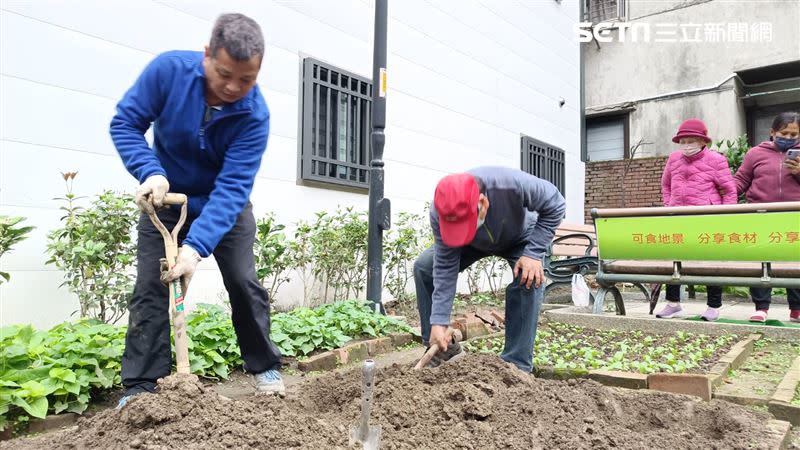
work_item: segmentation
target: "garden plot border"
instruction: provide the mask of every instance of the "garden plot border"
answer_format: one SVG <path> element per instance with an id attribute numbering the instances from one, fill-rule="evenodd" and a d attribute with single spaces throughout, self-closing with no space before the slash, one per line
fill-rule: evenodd
<path id="1" fill-rule="evenodd" d="M 297 360 L 297 370 L 302 372 L 323 371 L 329 371 L 348 364 L 361 361 L 380 354 L 390 353 L 398 348 L 408 345 L 419 340 L 416 336 L 410 333 L 396 333 L 388 336 L 366 340 L 362 340 L 349 343 L 340 348 L 323 352 L 305 359 Z"/>
<path id="2" fill-rule="evenodd" d="M 788 448 L 791 440 L 791 430 L 792 424 L 786 421 L 771 419 L 766 422 L 764 440 L 768 442 L 775 442 L 775 445 L 769 447 L 779 450 L 783 450 Z"/>
<path id="3" fill-rule="evenodd" d="M 548 320 L 565 323 L 572 325 L 604 330 L 616 329 L 626 331 L 643 331 L 661 333 L 673 332 L 677 330 L 712 335 L 727 333 L 743 335 L 758 333 L 765 337 L 781 340 L 793 341 L 800 341 L 800 328 L 789 328 L 754 325 L 736 324 L 682 320 L 671 320 L 622 316 L 600 315 L 584 312 L 584 308 L 572 307 L 551 309 L 541 314 Z"/>
<path id="4" fill-rule="evenodd" d="M 768 402 L 769 411 L 778 419 L 788 421 L 796 426 L 800 426 L 800 406 L 791 404 L 797 388 L 800 383 L 800 356 L 797 356 L 792 365 L 785 375 Z"/>
<path id="5" fill-rule="evenodd" d="M 601 369 L 590 369 L 587 374 L 579 374 L 566 370 L 557 370 L 552 367 L 538 367 L 536 375 L 542 378 L 565 379 L 582 377 L 591 379 L 608 386 L 632 389 L 648 389 L 696 396 L 708 401 L 713 397 L 713 388 L 721 384 L 729 371 L 739 368 L 752 352 L 755 341 L 762 337 L 757 334 L 752 334 L 733 344 L 730 350 L 717 361 L 706 373 L 696 374 L 655 373 L 649 374 Z M 502 337 L 504 333 L 495 333 L 490 335 L 480 337 L 475 339 Z"/>

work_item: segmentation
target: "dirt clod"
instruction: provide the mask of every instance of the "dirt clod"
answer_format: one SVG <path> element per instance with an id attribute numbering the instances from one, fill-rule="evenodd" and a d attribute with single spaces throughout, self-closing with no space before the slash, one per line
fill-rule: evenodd
<path id="1" fill-rule="evenodd" d="M 761 437 L 767 414 L 717 400 L 708 403 L 678 395 L 607 388 L 591 380 L 560 381 L 537 379 L 490 355 L 470 355 L 457 363 L 415 373 L 409 366 L 392 366 L 377 373 L 371 425 L 382 425 L 382 449 L 454 448 L 467 449 L 574 449 L 709 448 L 726 449 L 767 448 Z M 79 421 L 78 427 L 36 437 L 0 443 L 0 448 L 51 448 L 55 449 L 110 448 L 165 449 L 170 448 L 209 449 L 235 448 L 348 449 L 348 430 L 357 420 L 360 409 L 360 369 L 345 373 L 320 376 L 295 387 L 290 397 L 256 396 L 242 400 L 227 400 L 197 381 L 170 377 L 161 381 L 161 393 L 135 396 L 122 411 L 109 410 Z"/>

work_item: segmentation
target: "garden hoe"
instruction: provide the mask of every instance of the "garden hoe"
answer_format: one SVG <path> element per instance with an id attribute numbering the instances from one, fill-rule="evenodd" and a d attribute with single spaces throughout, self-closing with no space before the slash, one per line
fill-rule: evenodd
<path id="1" fill-rule="evenodd" d="M 380 446 L 381 434 L 381 428 L 379 425 L 375 426 L 370 426 L 369 421 L 374 383 L 375 362 L 371 358 L 364 361 L 362 369 L 362 395 L 361 414 L 359 422 L 350 428 L 350 446 L 357 444 L 362 444 L 364 450 L 378 450 Z"/>
<path id="2" fill-rule="evenodd" d="M 190 368 L 184 306 L 184 293 L 188 287 L 185 283 L 183 278 L 168 283 L 169 291 L 169 307 L 173 325 L 177 373 L 182 374 L 190 374 Z M 152 222 L 164 238 L 166 258 L 160 258 L 162 281 L 165 274 L 177 263 L 178 249 L 178 235 L 186 220 L 187 212 L 187 196 L 183 194 L 169 193 L 165 196 L 164 205 L 181 205 L 180 217 L 171 234 L 162 223 L 155 213 L 149 215 Z"/>

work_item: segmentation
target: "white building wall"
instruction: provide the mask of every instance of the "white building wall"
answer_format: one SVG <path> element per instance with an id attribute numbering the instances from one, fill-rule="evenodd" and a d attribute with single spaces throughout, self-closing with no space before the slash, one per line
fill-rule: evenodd
<path id="1" fill-rule="evenodd" d="M 43 327 L 66 319 L 77 307 L 77 299 L 59 286 L 62 274 L 46 264 L 46 234 L 60 224 L 57 197 L 64 193 L 61 171 L 80 171 L 75 183 L 76 194 L 92 196 L 107 188 L 132 192 L 137 185 L 118 159 L 107 130 L 117 102 L 153 55 L 172 49 L 203 49 L 215 18 L 222 12 L 238 11 L 253 17 L 262 27 L 268 44 L 259 84 L 272 112 L 271 137 L 252 196 L 257 216 L 273 210 L 283 224 L 313 217 L 313 212 L 349 204 L 366 210 L 367 195 L 297 185 L 297 169 L 300 72 L 302 57 L 310 56 L 367 77 L 371 76 L 373 3 L 366 0 L 249 1 L 147 0 L 5 0 L 0 9 L 0 214 L 25 216 L 37 229 L 0 262 L 13 279 L 0 287 L 0 324 L 28 323 Z M 390 2 L 386 150 L 386 195 L 393 201 L 393 211 L 421 212 L 441 176 L 480 165 L 519 166 L 520 133 L 531 136 L 566 150 L 568 221 L 582 222 L 584 169 L 579 156 L 579 49 L 571 30 L 578 17 L 578 1 L 506 0 L 404 0 Z M 224 290 L 212 258 L 203 262 L 187 297 L 191 303 L 215 301 Z M 282 301 L 298 301 L 303 292 L 297 283 L 281 290 Z"/>

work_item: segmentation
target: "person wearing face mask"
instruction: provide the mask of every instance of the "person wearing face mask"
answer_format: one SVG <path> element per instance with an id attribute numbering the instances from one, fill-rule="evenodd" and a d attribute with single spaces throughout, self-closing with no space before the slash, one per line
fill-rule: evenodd
<path id="1" fill-rule="evenodd" d="M 506 289 L 505 303 L 506 331 L 505 348 L 500 357 L 528 373 L 533 369 L 532 358 L 539 311 L 543 301 L 544 277 L 542 262 L 544 254 L 564 216 L 566 208 L 564 197 L 553 184 L 522 171 L 503 167 L 480 167 L 469 171 L 444 177 L 437 185 L 430 214 L 430 221 L 434 237 L 434 245 L 423 252 L 415 262 L 413 272 L 420 315 L 422 339 L 425 346 L 435 343 L 442 349 L 429 364 L 435 366 L 463 355 L 463 351 L 458 343 L 448 342 L 446 330 L 449 324 L 458 274 L 482 258 L 495 255 L 504 258 L 513 269 L 514 280 Z"/>
<path id="2" fill-rule="evenodd" d="M 749 203 L 781 202 L 800 201 L 800 157 L 789 158 L 789 150 L 800 151 L 800 112 L 785 112 L 775 117 L 770 130 L 770 140 L 763 142 L 749 150 L 735 176 L 738 192 L 744 195 Z M 754 322 L 766 322 L 771 299 L 771 288 L 750 288 L 751 296 L 755 304 L 756 311 L 749 319 Z M 790 322 L 800 322 L 800 289 L 787 289 L 787 293 L 790 310 Z"/>
<path id="3" fill-rule="evenodd" d="M 725 204 L 737 204 L 737 190 L 727 160 L 723 155 L 706 147 L 711 142 L 705 125 L 700 119 L 688 119 L 682 123 L 672 141 L 679 144 L 678 150 L 671 153 L 667 161 L 662 177 L 662 192 L 664 206 L 691 206 Z M 680 285 L 667 285 L 666 293 L 667 305 L 656 314 L 656 318 L 672 318 L 681 316 L 683 312 L 680 302 Z M 719 286 L 707 286 L 707 310 L 700 316 L 704 321 L 716 321 L 719 317 L 719 310 L 722 305 L 722 296 L 723 288 Z"/>

